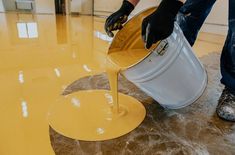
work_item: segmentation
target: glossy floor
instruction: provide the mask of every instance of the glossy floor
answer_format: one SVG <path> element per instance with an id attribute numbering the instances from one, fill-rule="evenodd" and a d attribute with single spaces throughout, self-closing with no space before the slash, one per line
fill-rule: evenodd
<path id="1" fill-rule="evenodd" d="M 207 89 L 202 97 L 193 105 L 180 110 L 164 110 L 153 100 L 130 83 L 121 77 L 119 87 L 120 91 L 136 98 L 144 104 L 147 110 L 147 116 L 141 126 L 129 134 L 114 140 L 99 142 L 87 142 L 79 141 L 67 138 L 57 133 L 49 127 L 47 117 L 49 108 L 61 94 L 66 94 L 80 90 L 95 89 L 109 89 L 106 74 L 100 74 L 104 69 L 103 62 L 111 39 L 105 35 L 103 28 L 104 19 L 90 17 L 88 16 L 67 17 L 48 15 L 39 15 L 35 16 L 10 13 L 8 14 L 0 14 L 0 87 L 1 96 L 0 99 L 0 119 L 1 123 L 0 132 L 0 154 L 5 155 L 57 154 L 61 155 L 78 154 L 155 154 L 159 153 L 186 154 L 192 153 L 197 154 L 209 153 L 214 154 L 235 154 L 235 124 L 219 120 L 214 112 L 222 87 L 219 83 L 219 54 L 223 45 L 224 36 L 218 36 L 207 34 L 200 34 L 199 39 L 195 45 L 194 49 L 205 65 L 209 74 L 209 81 Z M 89 77 L 93 74 L 99 74 L 95 76 Z"/>
<path id="2" fill-rule="evenodd" d="M 43 15 L 37 16 L 17 14 L 11 14 L 0 14 L 0 40 L 1 44 L 0 49 L 0 76 L 1 86 L 0 90 L 1 94 L 0 103 L 0 120 L 2 124 L 0 129 L 1 145 L 0 154 L 23 154 L 53 154 L 53 150 L 50 143 L 49 134 L 49 127 L 47 119 L 48 109 L 63 92 L 67 85 L 79 78 L 87 75 L 94 74 L 97 70 L 99 74 L 103 67 L 99 65 L 99 61 L 104 61 L 103 56 L 109 43 L 98 38 L 108 39 L 104 34 L 98 31 L 93 31 L 95 26 L 92 17 L 72 18 L 57 17 L 50 15 Z"/>

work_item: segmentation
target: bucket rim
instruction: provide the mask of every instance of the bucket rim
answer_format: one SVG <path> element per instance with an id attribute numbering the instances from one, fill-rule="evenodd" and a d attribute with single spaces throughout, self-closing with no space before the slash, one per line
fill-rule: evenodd
<path id="1" fill-rule="evenodd" d="M 149 51 L 149 53 L 142 58 L 137 62 L 127 67 L 123 67 L 120 71 L 124 71 L 132 68 L 139 64 L 150 56 L 152 53 L 153 52 L 156 50 L 161 43 L 163 41 L 167 40 L 167 38 L 162 40 L 161 40 L 154 44 L 153 46 Z M 176 28 L 176 30 L 177 30 L 182 30 L 178 28 L 180 28 L 178 24 L 175 22 L 174 24 L 174 28 Z M 170 38 L 172 34 L 168 37 L 169 38 Z M 153 7 L 149 9 L 155 8 Z M 161 56 L 160 53 L 159 56 Z M 148 10 L 147 8 L 146 10 Z M 183 31 L 179 31 L 181 32 Z"/>
<path id="2" fill-rule="evenodd" d="M 167 63 L 165 63 L 164 67 L 160 66 L 162 67 L 158 67 L 159 70 L 153 74 L 152 73 L 150 77 L 148 73 L 148 75 L 145 75 L 140 78 L 135 79 L 131 79 L 131 81 L 143 83 L 142 82 L 148 81 L 154 78 L 155 77 L 159 76 L 160 75 L 164 72 L 167 71 L 167 70 L 171 65 L 172 64 L 176 61 L 181 52 L 179 49 L 177 53 L 176 51 L 175 53 Z M 140 64 L 142 62 L 141 60 Z M 149 55 L 150 56 L 152 53 Z M 131 69 L 130 67 L 129 69 Z M 125 71 L 127 71 L 126 69 Z"/>

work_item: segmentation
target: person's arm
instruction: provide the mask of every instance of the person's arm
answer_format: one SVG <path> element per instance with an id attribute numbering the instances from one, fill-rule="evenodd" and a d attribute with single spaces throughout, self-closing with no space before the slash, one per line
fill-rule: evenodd
<path id="1" fill-rule="evenodd" d="M 187 1 L 185 0 L 179 0 L 180 2 L 185 3 Z"/>
<path id="2" fill-rule="evenodd" d="M 139 3 L 140 0 L 127 0 L 135 6 Z"/>

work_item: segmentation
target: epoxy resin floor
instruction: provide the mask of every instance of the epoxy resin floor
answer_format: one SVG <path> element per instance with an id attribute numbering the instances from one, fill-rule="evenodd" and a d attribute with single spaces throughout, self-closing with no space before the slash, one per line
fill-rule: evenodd
<path id="1" fill-rule="evenodd" d="M 235 154 L 235 124 L 220 120 L 215 114 L 216 103 L 223 87 L 219 83 L 220 76 L 219 71 L 219 54 L 223 44 L 224 36 L 215 36 L 207 34 L 201 34 L 194 48 L 207 70 L 209 76 L 209 80 L 207 88 L 202 97 L 195 103 L 190 106 L 180 110 L 165 110 L 149 97 L 129 82 L 122 77 L 119 77 L 119 91 L 134 97 L 144 104 L 147 111 L 147 115 L 144 121 L 137 129 L 130 133 L 117 139 L 99 142 L 88 142 L 75 140 L 65 137 L 49 127 L 47 118 L 50 113 L 48 110 L 53 103 L 57 100 L 59 96 L 81 90 L 98 89 L 109 89 L 109 87 L 106 75 L 102 73 L 104 70 L 103 62 L 111 39 L 105 35 L 103 28 L 104 19 L 86 16 L 67 17 L 48 15 L 39 15 L 35 16 L 9 13 L 10 14 L 0 14 L 0 104 L 0 155 L 45 155 L 56 154 L 61 155 L 100 154 L 204 154 Z"/>

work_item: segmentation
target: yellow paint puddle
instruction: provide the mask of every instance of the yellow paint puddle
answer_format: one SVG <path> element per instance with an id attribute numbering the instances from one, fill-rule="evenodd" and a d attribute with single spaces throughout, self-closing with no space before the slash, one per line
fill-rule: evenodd
<path id="1" fill-rule="evenodd" d="M 65 96 L 61 97 L 50 109 L 49 116 L 49 123 L 53 129 L 65 136 L 75 139 L 90 141 L 107 140 L 119 137 L 130 132 L 140 125 L 140 123 L 144 120 L 146 113 L 144 106 L 140 102 L 133 98 L 124 94 L 118 93 L 118 75 L 120 71 L 144 58 L 143 57 L 149 53 L 147 51 L 139 50 L 139 52 L 134 50 L 132 51 L 120 51 L 116 53 L 108 54 L 107 58 L 107 62 L 105 65 L 106 71 L 108 75 L 111 91 L 102 91 L 98 90 L 82 91 Z"/>
<path id="2" fill-rule="evenodd" d="M 133 41 L 129 46 L 121 46 L 128 48 L 127 50 L 109 50 L 108 54 L 101 55 L 103 61 L 99 61 L 107 73 L 111 90 L 109 91 L 101 91 L 93 90 L 71 94 L 61 98 L 51 107 L 48 118 L 49 119 L 49 123 L 53 129 L 65 136 L 75 139 L 90 141 L 106 140 L 119 137 L 135 129 L 144 120 L 146 113 L 145 109 L 141 103 L 129 96 L 118 93 L 118 76 L 119 72 L 137 63 L 150 53 L 143 48 L 143 42 L 139 39 Z M 105 39 L 104 35 L 101 33 L 95 33 L 102 38 Z M 140 33 L 132 33 L 139 36 L 136 38 L 140 38 Z M 136 18 L 142 18 L 144 16 L 141 15 Z M 117 38 L 117 43 L 121 39 Z M 101 58 L 97 56 L 96 59 Z M 135 18 L 134 22 L 137 22 Z M 139 49 L 135 47 L 140 47 Z"/>
<path id="3" fill-rule="evenodd" d="M 110 91 L 100 90 L 92 90 L 90 91 L 80 91 L 64 97 L 61 97 L 57 103 L 51 107 L 49 119 L 50 125 L 58 132 L 65 136 L 70 137 L 76 139 L 89 141 L 106 140 L 119 137 L 130 132 L 140 124 L 144 118 L 145 114 L 145 110 L 144 106 L 135 99 L 129 96 L 119 93 L 118 96 L 119 104 L 117 113 Z"/>

